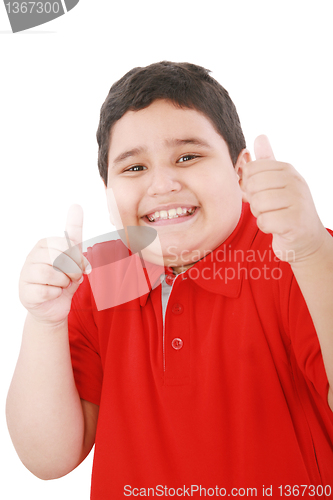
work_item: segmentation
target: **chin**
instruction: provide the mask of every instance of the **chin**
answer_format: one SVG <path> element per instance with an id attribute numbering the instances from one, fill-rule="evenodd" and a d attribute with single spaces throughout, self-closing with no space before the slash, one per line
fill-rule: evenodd
<path id="1" fill-rule="evenodd" d="M 204 256 L 204 253 L 200 253 L 199 250 L 190 253 L 183 249 L 182 252 L 174 252 L 173 254 L 169 251 L 167 255 L 164 255 L 164 261 L 166 266 L 171 267 L 185 267 L 193 265 Z"/>

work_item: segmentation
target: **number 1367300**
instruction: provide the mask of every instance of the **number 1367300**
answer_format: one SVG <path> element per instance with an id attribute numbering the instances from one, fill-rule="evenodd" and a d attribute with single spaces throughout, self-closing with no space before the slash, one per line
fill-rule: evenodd
<path id="1" fill-rule="evenodd" d="M 278 487 L 280 496 L 284 496 L 286 497 L 290 496 L 294 497 L 298 496 L 302 497 L 306 496 L 306 497 L 310 496 L 323 497 L 330 497 L 331 495 L 332 489 L 330 485 L 323 486 L 321 485 L 316 486 L 312 485 L 293 485 L 295 486 L 286 485 L 282 486 L 282 485 Z"/>
<path id="2" fill-rule="evenodd" d="M 52 13 L 57 14 L 60 10 L 60 3 L 58 0 L 53 2 L 9 2 L 5 4 L 9 14 L 16 14 L 21 13 L 19 14 L 42 13 L 48 13 L 46 14 Z"/>

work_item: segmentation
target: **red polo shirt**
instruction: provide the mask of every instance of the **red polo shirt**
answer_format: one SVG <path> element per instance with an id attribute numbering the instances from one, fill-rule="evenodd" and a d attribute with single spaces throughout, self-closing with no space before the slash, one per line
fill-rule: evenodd
<path id="1" fill-rule="evenodd" d="M 237 227 L 222 245 L 191 268 L 174 279 L 163 326 L 161 284 L 140 297 L 115 307 L 98 310 L 91 287 L 93 278 L 84 280 L 75 294 L 69 319 L 69 330 L 74 374 L 80 397 L 100 406 L 92 479 L 91 499 L 96 500 L 122 499 L 130 496 L 179 497 L 263 496 L 263 485 L 267 496 L 280 498 L 291 493 L 287 486 L 304 485 L 298 495 L 308 498 L 328 498 L 333 490 L 333 417 L 327 403 L 328 385 L 318 341 L 311 318 L 289 265 L 276 259 L 271 247 L 272 237 L 259 231 L 246 203 Z M 102 254 L 109 255 L 119 243 L 107 242 L 90 247 L 87 256 L 94 269 Z M 115 278 L 113 289 L 120 285 Z"/>

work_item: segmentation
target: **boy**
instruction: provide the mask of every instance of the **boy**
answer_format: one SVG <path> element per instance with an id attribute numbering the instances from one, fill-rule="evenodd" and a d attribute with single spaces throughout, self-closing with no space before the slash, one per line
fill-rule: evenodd
<path id="1" fill-rule="evenodd" d="M 307 185 L 291 165 L 276 161 L 266 137 L 260 136 L 255 143 L 256 161 L 251 161 L 234 106 L 227 93 L 201 66 L 164 62 L 134 69 L 113 85 L 103 106 L 97 135 L 99 146 L 99 169 L 106 188 L 112 221 L 120 228 L 151 228 L 157 231 L 158 244 L 147 245 L 140 256 L 147 276 L 162 274 L 159 284 L 143 291 L 117 304 L 102 302 L 109 289 L 101 291 L 95 277 L 102 278 L 103 265 L 128 262 L 121 241 L 96 244 L 83 256 L 81 252 L 82 211 L 76 206 L 69 213 L 65 238 L 41 240 L 30 254 L 21 273 L 20 298 L 28 310 L 20 356 L 8 397 L 7 412 L 10 432 L 22 461 L 34 474 L 45 479 L 60 477 L 79 465 L 96 442 L 91 499 L 118 499 L 130 496 L 280 496 L 331 497 L 333 482 L 333 395 L 333 335 L 333 240 L 319 220 Z M 106 285 L 118 292 L 122 286 L 122 278 L 107 275 Z M 165 265 L 161 274 L 161 253 Z"/>

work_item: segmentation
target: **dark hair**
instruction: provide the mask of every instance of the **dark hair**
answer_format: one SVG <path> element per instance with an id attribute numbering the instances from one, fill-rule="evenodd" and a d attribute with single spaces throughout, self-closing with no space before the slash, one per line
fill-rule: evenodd
<path id="1" fill-rule="evenodd" d="M 195 109 L 203 113 L 212 123 L 217 131 L 227 143 L 231 159 L 235 166 L 239 154 L 246 146 L 237 111 L 227 91 L 213 78 L 209 75 L 209 71 L 202 67 L 188 63 L 175 63 L 164 61 L 144 67 L 138 67 L 131 70 L 113 84 L 101 109 L 99 126 L 97 132 L 97 139 L 99 147 L 98 160 L 98 167 L 101 176 L 107 186 L 108 154 L 112 126 L 129 110 L 137 111 L 145 108 L 158 99 L 166 99 L 181 107 Z"/>

